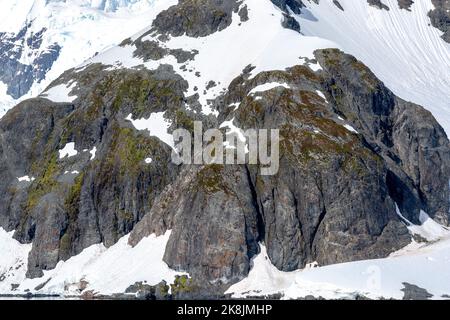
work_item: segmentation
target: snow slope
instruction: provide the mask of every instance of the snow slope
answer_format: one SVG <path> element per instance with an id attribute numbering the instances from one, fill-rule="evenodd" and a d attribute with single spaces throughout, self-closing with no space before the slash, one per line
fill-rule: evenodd
<path id="1" fill-rule="evenodd" d="M 39 49 L 32 48 L 25 44 L 20 60 L 21 63 L 30 64 L 36 56 L 51 45 L 55 43 L 62 47 L 59 57 L 48 72 L 45 79 L 39 83 L 35 83 L 27 94 L 18 100 L 14 99 L 6 94 L 6 85 L 0 81 L 0 117 L 10 108 L 21 100 L 36 96 L 64 71 L 80 64 L 84 61 L 107 48 L 118 44 L 124 39 L 147 27 L 155 15 L 172 4 L 174 0 L 19 0 L 0 0 L 0 32 L 6 32 L 16 34 L 24 27 L 27 22 L 32 22 L 24 38 L 45 28 L 47 29 L 44 34 L 42 43 Z"/>
<path id="2" fill-rule="evenodd" d="M 162 43 L 154 37 L 146 36 L 143 40 L 150 40 L 157 41 L 162 46 L 171 49 L 182 49 L 186 51 L 196 50 L 199 52 L 192 61 L 185 63 L 177 63 L 176 58 L 170 55 L 160 60 L 145 62 L 137 57 L 133 57 L 133 53 L 136 49 L 134 45 L 130 45 L 123 47 L 116 47 L 87 61 L 84 65 L 98 62 L 118 68 L 126 67 L 131 68 L 143 65 L 152 71 L 162 64 L 172 64 L 174 68 L 189 84 L 188 96 L 199 93 L 203 114 L 217 114 L 209 107 L 208 100 L 216 97 L 250 64 L 256 67 L 251 74 L 255 75 L 263 71 L 284 69 L 296 65 L 305 63 L 305 57 L 312 59 L 314 50 L 321 48 L 336 47 L 333 42 L 315 37 L 303 36 L 294 31 L 283 28 L 280 23 L 283 17 L 282 12 L 269 1 L 253 0 L 245 0 L 241 5 L 247 5 L 250 19 L 242 24 L 237 13 L 233 14 L 233 21 L 231 25 L 223 30 L 212 34 L 206 37 L 194 38 L 186 36 L 172 37 L 166 42 Z M 207 90 L 208 84 L 212 80 L 218 85 Z M 310 64 L 311 68 L 315 70 L 320 69 L 318 65 Z"/>
<path id="3" fill-rule="evenodd" d="M 291 272 L 283 272 L 278 270 L 271 263 L 267 255 L 265 247 L 261 244 L 261 253 L 253 259 L 253 267 L 247 278 L 229 288 L 227 292 L 238 298 L 255 295 L 266 295 L 278 293 L 284 293 L 284 299 L 293 299 L 305 297 L 309 295 L 331 299 L 351 299 L 361 295 L 375 299 L 382 297 L 399 299 L 403 298 L 403 282 L 415 285 L 425 289 L 433 295 L 433 299 L 441 299 L 446 295 L 450 294 L 450 231 L 428 218 L 426 214 L 422 213 L 423 222 L 421 226 L 408 225 L 411 232 L 426 235 L 435 241 L 426 243 L 418 243 L 414 241 L 406 247 L 384 259 L 366 260 L 312 268 L 308 268 Z"/>
<path id="4" fill-rule="evenodd" d="M 433 7 L 431 0 L 422 0 L 414 1 L 410 11 L 399 9 L 397 0 L 382 0 L 391 10 L 381 10 L 368 5 L 367 1 L 339 0 L 345 11 L 339 10 L 331 0 L 322 0 L 317 4 L 311 1 L 304 3 L 308 6 L 297 19 L 301 26 L 302 33 L 308 36 L 315 36 L 333 41 L 344 51 L 355 56 L 363 62 L 398 96 L 406 100 L 419 104 L 430 110 L 446 131 L 450 134 L 450 44 L 441 39 L 442 32 L 430 25 L 430 20 L 427 14 Z"/>
<path id="5" fill-rule="evenodd" d="M 4 12 L 11 11 L 20 22 L 34 17 L 35 31 L 47 26 L 49 32 L 48 43 L 58 42 L 63 47 L 60 57 L 41 84 L 36 84 L 29 95 L 35 95 L 63 71 L 88 59 L 81 67 L 92 63 L 101 62 L 115 68 L 131 68 L 143 65 L 149 69 L 156 69 L 160 64 L 169 63 L 189 84 L 188 95 L 194 94 L 197 87 L 204 114 L 216 114 L 207 101 L 217 96 L 249 64 L 254 65 L 253 76 L 263 71 L 284 69 L 297 64 L 308 63 L 306 58 L 313 58 L 313 51 L 320 48 L 338 47 L 362 60 L 398 96 L 422 105 L 432 111 L 446 130 L 450 133 L 450 46 L 440 38 L 441 32 L 430 26 L 427 11 L 432 8 L 430 0 L 418 0 L 411 6 L 411 11 L 399 10 L 395 0 L 382 0 L 390 7 L 389 11 L 369 7 L 366 1 L 339 0 L 346 11 L 341 11 L 329 0 L 321 0 L 319 4 L 305 0 L 308 7 L 297 19 L 301 25 L 303 35 L 281 27 L 282 12 L 268 0 L 244 0 L 249 9 L 249 21 L 240 24 L 238 15 L 234 14 L 231 26 L 204 38 L 175 37 L 160 45 L 172 49 L 195 50 L 199 52 L 184 68 L 170 55 L 158 61 L 145 62 L 133 56 L 135 46 L 113 47 L 92 58 L 93 54 L 136 33 L 134 40 L 143 33 L 138 31 L 149 25 L 158 12 L 177 2 L 177 0 L 127 1 L 62 1 L 0 0 L 7 10 L 0 13 L 0 31 L 16 32 L 22 26 Z M 330 298 L 353 297 L 358 293 L 373 297 L 402 297 L 402 281 L 424 287 L 437 298 L 450 292 L 450 233 L 421 214 L 422 226 L 409 225 L 410 231 L 437 242 L 425 244 L 415 243 L 385 259 L 355 262 L 296 271 L 288 273 L 279 271 L 269 261 L 263 246 L 248 277 L 229 289 L 236 297 L 283 292 L 286 298 L 295 298 L 311 294 Z M 15 294 L 48 282 L 39 293 L 79 293 L 80 280 L 88 281 L 88 289 L 105 293 L 121 292 L 133 282 L 146 280 L 153 285 L 165 278 L 169 283 L 175 274 L 161 261 L 168 236 L 146 238 L 134 248 L 128 246 L 126 236 L 108 250 L 100 244 L 86 249 L 79 255 L 59 264 L 39 279 L 25 279 L 27 257 L 31 246 L 17 243 L 10 234 L 0 229 L 0 277 L 6 274 L 6 278 L 0 281 L 0 293 L 10 292 L 12 284 L 21 283 Z M 150 129 L 150 134 L 165 136 L 165 123 L 161 133 L 152 133 L 154 119 L 163 122 L 159 113 L 148 119 L 129 120 L 138 128 Z M 56 101 L 70 101 L 70 87 L 49 88 L 46 94 Z M 4 87 L 0 82 L 0 101 L 10 99 L 3 95 Z M 211 79 L 217 83 L 216 87 L 206 89 Z M 313 70 L 320 70 L 320 65 L 309 64 Z M 232 128 L 233 122 L 223 124 Z"/>
<path id="6" fill-rule="evenodd" d="M 236 13 L 233 17 L 233 23 L 228 28 L 206 37 L 192 38 L 187 36 L 175 37 L 164 43 L 158 41 L 161 46 L 172 49 L 197 50 L 200 54 L 186 64 L 178 64 L 173 56 L 168 56 L 158 61 L 145 62 L 133 56 L 135 46 L 115 47 L 85 63 L 101 62 L 118 68 L 144 65 L 149 69 L 154 69 L 163 63 L 171 64 L 179 74 L 189 82 L 188 96 L 199 92 L 204 114 L 216 114 L 208 105 L 208 101 L 219 95 L 249 63 L 256 67 L 253 74 L 268 70 L 284 69 L 296 64 L 306 63 L 304 57 L 313 58 L 312 53 L 315 49 L 333 47 L 339 48 L 363 61 L 395 94 L 406 100 L 422 105 L 432 112 L 447 132 L 450 133 L 450 45 L 442 40 L 440 31 L 429 25 L 428 11 L 433 7 L 430 0 L 415 1 L 410 11 L 398 9 L 397 0 L 385 0 L 390 10 L 380 10 L 370 5 L 365 1 L 344 0 L 340 1 L 346 11 L 341 11 L 329 0 L 322 0 L 317 4 L 311 1 L 305 2 L 307 6 L 301 15 L 296 17 L 301 26 L 302 34 L 283 28 L 280 24 L 282 12 L 269 1 L 253 0 L 245 0 L 242 5 L 247 5 L 249 9 L 249 21 L 241 24 Z M 217 86 L 206 89 L 210 80 L 216 81 Z M 309 64 L 314 71 L 321 68 L 317 65 Z M 144 40 L 157 40 L 148 35 Z"/>
<path id="7" fill-rule="evenodd" d="M 7 233 L 0 227 L 0 288 L 0 294 L 24 294 L 28 292 L 50 295 L 54 294 L 67 296 L 80 295 L 84 290 L 102 294 L 123 293 L 129 286 L 138 282 L 143 282 L 153 286 L 164 280 L 168 283 L 173 283 L 175 276 L 184 274 L 171 270 L 162 260 L 167 242 L 170 236 L 170 231 L 159 237 L 152 235 L 142 240 L 136 247 L 128 246 L 128 236 L 124 236 L 113 247 L 105 248 L 102 244 L 94 245 L 82 251 L 79 255 L 75 256 L 64 262 L 60 261 L 54 270 L 44 271 L 44 277 L 33 279 L 26 279 L 25 275 L 27 268 L 28 254 L 31 249 L 31 244 L 20 244 L 12 238 L 13 232 Z"/>

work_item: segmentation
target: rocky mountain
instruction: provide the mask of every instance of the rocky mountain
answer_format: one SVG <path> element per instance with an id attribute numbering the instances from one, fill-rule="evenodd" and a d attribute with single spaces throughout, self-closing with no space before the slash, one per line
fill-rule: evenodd
<path id="1" fill-rule="evenodd" d="M 108 47 L 119 44 L 123 39 L 140 31 L 148 25 L 148 20 L 158 8 L 154 8 L 154 1 L 146 0 L 117 0 L 99 1 L 75 0 L 68 1 L 60 0 L 3 0 L 1 4 L 0 23 L 0 116 L 20 101 L 37 95 L 64 71 L 79 64 Z"/>
<path id="2" fill-rule="evenodd" d="M 292 291 L 297 270 L 356 261 L 391 261 L 389 256 L 421 251 L 439 242 L 448 250 L 450 154 L 449 139 L 450 48 L 441 30 L 430 25 L 434 10 L 441 8 L 430 1 L 301 0 L 154 0 L 144 30 L 61 74 L 37 97 L 20 102 L 0 120 L 0 251 L 9 253 L 0 258 L 0 294 L 55 294 L 93 297 L 97 295 L 132 294 L 146 298 L 206 298 L 260 293 L 299 298 L 304 292 Z M 279 171 L 274 175 L 261 175 L 262 164 L 179 164 L 172 162 L 175 129 L 184 128 L 193 133 L 198 121 L 207 129 L 216 128 L 239 137 L 248 129 L 279 129 Z M 408 273 L 397 272 L 391 281 L 395 291 L 356 287 L 359 294 L 396 298 L 403 282 L 415 286 Z M 130 3 L 121 1 L 93 1 L 88 4 L 103 10 Z M 449 286 L 442 281 L 440 286 L 426 288 L 435 296 L 444 295 Z M 444 261 L 435 269 L 448 276 Z M 257 277 L 284 285 L 272 287 Z M 419 268 L 421 264 L 411 264 L 403 268 Z"/>

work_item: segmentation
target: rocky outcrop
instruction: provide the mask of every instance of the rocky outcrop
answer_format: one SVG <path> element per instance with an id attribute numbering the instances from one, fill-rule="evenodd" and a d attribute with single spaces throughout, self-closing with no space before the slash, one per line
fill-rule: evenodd
<path id="1" fill-rule="evenodd" d="M 375 7 L 379 9 L 390 10 L 390 8 L 380 0 L 367 0 L 368 4 Z"/>
<path id="2" fill-rule="evenodd" d="M 400 9 L 406 9 L 406 10 L 410 11 L 411 5 L 415 2 L 412 0 L 398 0 L 398 4 Z"/>
<path id="3" fill-rule="evenodd" d="M 178 4 L 160 13 L 154 21 L 152 31 L 161 34 L 176 36 L 186 35 L 193 37 L 203 37 L 224 29 L 230 25 L 232 21 L 232 16 L 233 12 L 239 13 L 241 2 L 237 0 L 179 0 Z M 241 7 L 241 21 L 245 21 L 245 15 L 246 7 Z"/>
<path id="4" fill-rule="evenodd" d="M 425 289 L 415 285 L 404 282 L 403 284 L 404 288 L 400 290 L 404 292 L 404 295 L 403 300 L 428 300 L 434 296 L 431 294 Z"/>
<path id="5" fill-rule="evenodd" d="M 296 14 L 300 14 L 301 12 L 301 8 L 305 7 L 305 6 L 301 0 L 271 0 L 271 2 L 282 10 L 286 13 L 289 13 L 289 9 L 290 10 Z"/>
<path id="6" fill-rule="evenodd" d="M 354 58 L 343 55 L 335 49 L 318 52 L 317 57 L 319 61 L 332 76 L 326 80 L 326 86 L 331 92 L 337 112 L 343 115 L 358 131 L 363 133 L 366 140 L 371 146 L 375 150 L 384 157 L 390 169 L 390 187 L 395 190 L 392 194 L 405 215 L 415 222 L 418 214 L 419 207 L 444 224 L 448 224 L 449 212 L 447 197 L 448 192 L 449 162 L 449 146 L 446 134 L 429 112 L 419 106 L 403 101 L 395 96 L 366 68 Z"/>
<path id="7" fill-rule="evenodd" d="M 450 43 L 450 0 L 431 0 L 435 8 L 429 12 L 429 16 L 431 20 L 432 25 L 440 30 L 445 33 L 441 36 L 445 41 Z"/>
<path id="8" fill-rule="evenodd" d="M 291 12 L 297 14 L 301 14 L 301 9 L 305 6 L 301 0 L 270 0 L 273 4 L 283 11 L 283 17 L 282 26 L 285 28 L 300 32 L 301 30 L 300 24 L 298 22 L 295 18 L 291 16 Z"/>
<path id="9" fill-rule="evenodd" d="M 341 10 L 344 11 L 344 9 L 338 0 L 333 0 L 333 2 L 336 6 L 337 7 Z"/>
<path id="10" fill-rule="evenodd" d="M 315 75 L 309 68 L 298 66 L 284 72 L 264 73 L 247 82 L 245 74 L 235 80 L 223 98 L 225 104 L 240 101 L 240 107 L 231 114 L 225 111 L 219 118 L 226 119 L 234 118 L 239 128 L 281 128 L 281 156 L 280 170 L 276 176 L 266 177 L 258 175 L 258 168 L 253 166 L 186 168 L 184 173 L 176 182 L 161 193 L 155 206 L 134 229 L 129 242 L 134 245 L 151 233 L 162 234 L 167 229 L 173 229 L 164 260 L 173 268 L 187 271 L 202 283 L 223 287 L 245 276 L 249 269 L 249 259 L 254 256 L 257 242 L 264 241 L 271 261 L 279 270 L 292 271 L 314 261 L 325 264 L 385 256 L 409 242 L 410 236 L 396 212 L 396 202 L 402 213 L 413 221 L 418 221 L 419 210 L 423 209 L 444 222 L 448 202 L 439 195 L 448 193 L 448 184 L 449 147 L 444 132 L 427 111 L 398 99 L 357 60 L 337 50 L 320 50 L 315 55 L 325 70 Z M 291 89 L 277 88 L 264 93 L 257 101 L 246 94 L 256 85 L 272 81 L 287 83 Z M 430 172 L 430 165 L 438 158 L 443 161 L 433 170 L 440 170 L 443 177 L 439 182 L 424 179 L 422 183 L 414 179 L 413 172 Z M 354 134 L 342 127 L 343 121 L 351 122 L 360 134 Z M 315 90 L 326 92 L 330 105 L 316 94 Z M 405 184 L 411 194 L 398 192 Z M 412 152 L 414 145 L 428 152 Z M 425 193 L 426 188 L 438 188 L 442 190 Z M 409 125 L 417 126 L 415 130 L 410 131 Z M 440 203 L 440 209 L 430 203 Z M 222 254 L 218 254 L 217 248 L 223 248 Z M 418 117 L 407 116 L 414 112 Z M 194 190 L 186 193 L 177 190 Z"/>
<path id="11" fill-rule="evenodd" d="M 280 169 L 275 176 L 260 176 L 260 165 L 234 165 L 176 166 L 170 162 L 170 148 L 156 138 L 136 130 L 125 118 L 131 113 L 134 118 L 147 117 L 153 112 L 165 111 L 165 115 L 175 127 L 192 128 L 192 120 L 203 120 L 202 115 L 186 110 L 184 92 L 188 84 L 169 67 L 162 65 L 156 71 L 138 70 L 106 70 L 104 66 L 94 64 L 81 71 L 69 70 L 52 85 L 74 80 L 78 84 L 72 91 L 78 98 L 72 103 L 57 104 L 43 98 L 28 100 L 10 111 L 0 122 L 2 168 L 0 224 L 8 230 L 16 230 L 15 236 L 20 242 L 34 242 L 29 259 L 28 276 L 34 277 L 93 244 L 102 242 L 108 247 L 131 231 L 129 242 L 133 245 L 152 233 L 161 234 L 172 229 L 164 259 L 172 269 L 188 271 L 193 280 L 187 295 L 223 293 L 228 286 L 246 276 L 251 266 L 251 258 L 259 252 L 259 242 L 264 242 L 272 263 L 281 270 L 292 271 L 315 261 L 322 265 L 361 259 L 384 257 L 407 244 L 412 239 L 396 211 L 396 202 L 404 216 L 415 222 L 421 209 L 442 222 L 447 222 L 449 146 L 444 132 L 429 113 L 396 97 L 359 61 L 337 50 L 318 50 L 315 57 L 324 69 L 315 73 L 308 66 L 297 66 L 284 71 L 263 72 L 250 80 L 247 72 L 237 78 L 216 102 L 220 114 L 217 122 L 205 121 L 207 127 L 217 126 L 223 121 L 233 119 L 239 128 L 280 128 Z M 279 87 L 259 94 L 259 98 L 248 94 L 254 87 L 268 82 L 286 83 L 290 88 Z M 78 155 L 59 159 L 58 152 L 68 142 L 74 142 Z M 17 178 L 26 175 L 36 178 L 29 182 L 19 182 Z M 233 102 L 241 103 L 236 110 L 223 107 Z M 343 124 L 351 124 L 359 134 L 345 128 Z M 97 151 L 94 160 L 88 151 L 95 147 Z M 150 166 L 143 161 L 149 156 L 154 160 Z M 323 92 L 326 100 L 316 92 Z"/>

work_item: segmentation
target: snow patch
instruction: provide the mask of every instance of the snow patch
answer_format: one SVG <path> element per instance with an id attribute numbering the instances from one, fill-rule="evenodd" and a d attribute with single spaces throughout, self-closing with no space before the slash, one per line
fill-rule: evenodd
<path id="1" fill-rule="evenodd" d="M 95 159 L 97 150 L 98 149 L 94 146 L 89 152 L 91 155 L 90 159 L 91 161 Z"/>
<path id="2" fill-rule="evenodd" d="M 73 142 L 69 142 L 71 143 L 67 143 L 63 149 L 59 150 L 59 159 L 62 159 L 66 157 L 72 157 L 78 154 L 77 150 L 75 148 L 75 143 Z"/>
<path id="3" fill-rule="evenodd" d="M 75 170 L 73 171 L 65 171 L 64 174 L 78 175 L 79 173 L 79 171 Z"/>
<path id="4" fill-rule="evenodd" d="M 57 103 L 70 103 L 77 99 L 77 96 L 75 95 L 70 94 L 70 93 L 77 83 L 73 82 L 71 85 L 61 84 L 52 87 L 41 94 L 40 96 L 47 99 Z"/>
<path id="5" fill-rule="evenodd" d="M 19 182 L 31 182 L 35 180 L 35 178 L 33 177 L 29 177 L 28 175 L 24 175 L 26 176 L 20 177 L 17 178 Z"/>
<path id="6" fill-rule="evenodd" d="M 220 128 L 227 128 L 226 135 L 233 135 L 237 137 L 240 141 L 245 143 L 245 153 L 249 153 L 249 149 L 247 141 L 247 139 L 244 134 L 244 131 L 240 128 L 234 125 L 234 118 L 230 120 L 222 122 L 219 127 Z M 228 143 L 229 142 L 225 140 L 224 145 L 226 149 L 234 149 L 237 148 L 233 146 Z"/>
<path id="7" fill-rule="evenodd" d="M 292 272 L 283 272 L 278 270 L 271 262 L 267 254 L 266 247 L 262 244 L 260 244 L 260 252 L 252 261 L 253 266 L 248 275 L 248 277 L 230 287 L 225 293 L 229 294 L 233 293 L 233 298 L 242 298 L 253 295 L 268 295 L 286 291 L 292 284 L 295 280 L 296 275 L 301 272 L 300 270 Z"/>
<path id="8" fill-rule="evenodd" d="M 168 131 L 171 125 L 170 121 L 164 118 L 165 112 L 155 112 L 157 113 L 152 113 L 148 119 L 145 118 L 133 120 L 132 115 L 133 114 L 129 114 L 125 120 L 131 121 L 134 127 L 138 130 L 147 130 L 151 136 L 157 137 L 163 142 L 170 146 L 170 147 L 174 148 L 174 142 L 173 137 Z"/>
<path id="9" fill-rule="evenodd" d="M 251 90 L 249 93 L 249 95 L 253 95 L 257 93 L 262 92 L 268 91 L 275 88 L 279 87 L 283 87 L 287 89 L 290 89 L 290 86 L 284 83 L 270 82 L 271 83 L 267 83 L 260 85 L 259 85 Z"/>
<path id="10" fill-rule="evenodd" d="M 279 271 L 270 261 L 267 255 L 266 248 L 261 244 L 261 253 L 253 259 L 253 266 L 249 273 L 248 277 L 230 287 L 226 292 L 237 298 L 258 295 L 283 294 L 283 299 L 295 299 L 305 297 L 309 295 L 330 299 L 355 298 L 358 294 L 374 299 L 382 297 L 400 299 L 405 295 L 401 290 L 404 282 L 416 285 L 425 289 L 433 295 L 433 299 L 439 299 L 450 292 L 450 268 L 448 268 L 450 261 L 450 231 L 433 221 L 423 212 L 420 219 L 422 222 L 422 226 L 409 226 L 410 230 L 421 230 L 421 234 L 436 241 L 430 243 L 420 244 L 415 242 L 383 259 L 365 260 L 286 272 Z"/>
<path id="11" fill-rule="evenodd" d="M 422 210 L 420 211 L 419 218 L 421 225 L 415 225 L 405 218 L 401 213 L 397 205 L 396 206 L 396 212 L 400 217 L 406 224 L 409 231 L 414 235 L 418 235 L 428 241 L 436 241 L 450 235 L 450 230 L 436 222 L 431 218 L 430 218 L 428 214 Z"/>
<path id="12" fill-rule="evenodd" d="M 351 125 L 347 124 L 345 124 L 344 127 L 348 130 L 354 133 L 358 133 L 358 131 L 354 129 Z"/>
<path id="13" fill-rule="evenodd" d="M 31 250 L 32 244 L 22 244 L 13 238 L 14 232 L 15 231 L 7 232 L 2 228 L 0 226 L 0 280 L 0 289 L 0 293 L 10 292 L 12 289 L 12 285 L 22 283 L 25 279 L 26 269 L 27 271 L 28 255 Z"/>
<path id="14" fill-rule="evenodd" d="M 323 92 L 319 90 L 316 90 L 316 94 L 322 98 L 324 100 L 325 100 L 326 103 L 328 103 L 328 102 Z"/>

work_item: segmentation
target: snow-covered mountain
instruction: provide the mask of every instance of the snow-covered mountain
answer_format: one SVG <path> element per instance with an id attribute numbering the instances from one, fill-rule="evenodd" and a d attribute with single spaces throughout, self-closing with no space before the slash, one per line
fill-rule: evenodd
<path id="1" fill-rule="evenodd" d="M 93 296 L 97 294 L 134 294 L 162 298 L 274 295 L 289 298 L 312 296 L 330 298 L 446 298 L 450 293 L 450 190 L 450 144 L 445 132 L 450 133 L 450 48 L 445 31 L 445 7 L 450 1 L 423 0 L 179 0 L 146 1 L 29 1 L 29 7 L 7 2 L 28 23 L 15 25 L 5 14 L 2 41 L 8 48 L 7 66 L 32 67 L 33 81 L 28 95 L 38 95 L 14 108 L 0 121 L 0 254 L 0 290 L 0 294 L 51 294 Z M 281 171 L 271 178 L 258 175 L 258 166 L 175 165 L 170 161 L 174 128 L 193 128 L 193 121 L 202 121 L 205 127 L 222 129 L 240 138 L 246 128 L 281 128 Z M 3 90 L 21 90 L 28 80 L 16 84 L 10 77 Z M 127 21 L 132 21 L 134 30 L 120 27 Z M 441 19 L 431 18 L 437 10 Z"/>
<path id="2" fill-rule="evenodd" d="M 0 0 L 0 117 L 11 107 L 19 101 L 39 94 L 49 83 L 55 79 L 64 71 L 81 63 L 85 60 L 108 47 L 116 45 L 127 37 L 136 33 L 147 26 L 152 17 L 169 3 L 147 0 L 4 0 Z"/>
<path id="3" fill-rule="evenodd" d="M 443 33 L 438 29 L 431 26 L 429 12 L 434 9 L 433 1 L 425 0 L 414 1 L 408 10 L 400 8 L 397 0 L 383 0 L 382 3 L 388 6 L 389 10 L 381 10 L 369 5 L 364 1 L 338 0 L 343 10 L 336 10 L 335 4 L 331 1 L 321 1 L 318 5 L 312 4 L 297 18 L 305 35 L 315 36 L 333 41 L 339 48 L 353 55 L 362 61 L 397 95 L 406 100 L 414 102 L 425 107 L 433 113 L 443 127 L 450 133 L 450 43 L 445 42 L 441 37 Z"/>

